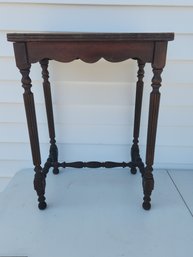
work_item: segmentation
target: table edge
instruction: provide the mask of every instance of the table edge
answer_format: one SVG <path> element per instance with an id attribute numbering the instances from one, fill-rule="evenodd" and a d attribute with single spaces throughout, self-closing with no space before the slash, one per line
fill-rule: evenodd
<path id="1" fill-rule="evenodd" d="M 11 42 L 34 42 L 63 41 L 116 41 L 170 41 L 174 40 L 174 33 L 170 32 L 171 33 L 71 33 L 67 32 L 69 33 L 8 33 L 7 36 L 7 40 Z"/>

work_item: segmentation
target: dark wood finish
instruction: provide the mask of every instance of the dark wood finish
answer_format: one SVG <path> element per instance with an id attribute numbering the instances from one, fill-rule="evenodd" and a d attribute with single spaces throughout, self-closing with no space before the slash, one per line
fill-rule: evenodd
<path id="1" fill-rule="evenodd" d="M 58 33 L 52 32 L 54 33 L 8 33 L 7 37 L 8 41 L 15 42 L 39 42 L 44 41 L 48 42 L 68 41 L 72 42 L 73 41 L 77 42 L 82 41 L 92 41 L 90 42 L 97 41 L 101 42 L 108 41 L 118 42 L 127 41 L 137 41 L 135 40 L 144 41 L 169 41 L 174 39 L 174 33 L 90 33 L 84 32 L 86 33 L 70 32 Z"/>
<path id="2" fill-rule="evenodd" d="M 65 162 L 61 163 L 58 163 L 58 167 L 62 167 L 65 168 L 69 167 L 74 168 L 99 168 L 103 167 L 104 168 L 108 168 L 123 167 L 123 168 L 127 167 L 131 167 L 131 162 L 127 163 L 125 162 L 121 162 L 121 163 L 109 161 L 103 162 L 92 161 L 88 162 L 76 161 L 78 162 L 73 162 L 69 163 Z"/>
<path id="3" fill-rule="evenodd" d="M 144 43 L 136 41 L 129 42 L 123 41 L 118 42 L 106 41 L 102 42 L 98 41 L 88 42 L 90 41 L 71 42 L 62 41 L 54 43 L 55 47 L 53 49 L 53 42 L 27 42 L 28 59 L 30 63 L 35 63 L 43 59 L 47 58 L 58 61 L 63 62 L 70 62 L 79 59 L 87 63 L 92 63 L 96 62 L 102 58 L 110 62 L 120 62 L 132 58 L 142 59 L 145 62 L 151 62 L 153 55 L 153 49 L 154 43 L 150 41 L 144 41 Z M 116 54 L 111 55 L 113 51 Z M 93 46 L 89 47 L 92 42 Z"/>
<path id="4" fill-rule="evenodd" d="M 144 196 L 143 207 L 146 211 L 151 208 L 151 194 L 154 187 L 153 168 L 157 125 L 160 99 L 159 87 L 161 86 L 161 74 L 165 65 L 167 46 L 167 42 L 174 39 L 174 33 L 30 33 L 11 33 L 7 35 L 8 41 L 14 42 L 16 64 L 22 75 L 22 84 L 24 88 L 24 100 L 28 125 L 33 162 L 35 167 L 34 187 L 38 194 L 39 208 L 46 209 L 45 192 L 46 176 L 50 168 L 54 167 L 54 173 L 58 175 L 59 167 L 87 168 L 98 168 L 103 167 L 108 168 L 123 167 L 127 167 L 131 168 L 131 173 L 135 174 L 138 166 L 142 176 Z M 56 145 L 54 123 L 54 119 L 52 106 L 51 91 L 49 79 L 48 64 L 49 60 L 54 60 L 62 62 L 69 62 L 78 59 L 88 63 L 93 63 L 102 58 L 111 62 L 118 62 L 126 60 L 130 58 L 137 60 L 138 64 L 138 79 L 136 87 L 135 116 L 134 120 L 133 143 L 131 150 L 131 162 L 100 162 L 96 161 L 86 162 L 81 161 L 68 163 L 66 162 L 58 163 L 58 150 Z M 35 109 L 33 94 L 31 90 L 31 80 L 29 76 L 31 63 L 40 63 L 42 69 L 43 85 L 48 124 L 50 143 L 50 149 L 48 158 L 42 169 L 41 165 L 41 161 Z M 150 96 L 147 140 L 146 151 L 146 164 L 145 168 L 139 153 L 139 140 L 140 122 L 142 102 L 144 69 L 145 63 L 151 63 L 153 68 L 152 89 Z"/>
<path id="5" fill-rule="evenodd" d="M 144 171 L 144 165 L 140 157 L 139 150 L 139 145 L 138 147 L 139 139 L 138 141 L 139 136 L 140 126 L 141 112 L 142 104 L 143 88 L 144 84 L 143 81 L 144 73 L 144 69 L 145 63 L 144 63 L 139 60 L 138 61 L 138 68 L 139 66 L 138 73 L 138 79 L 136 87 L 136 91 L 135 108 L 134 127 L 133 135 L 134 139 L 133 140 L 133 144 L 131 150 L 131 164 L 132 162 L 131 173 L 134 174 L 137 172 L 136 166 L 137 167 L 138 167 L 141 173 Z"/>
<path id="6" fill-rule="evenodd" d="M 60 172 L 56 166 L 58 161 L 58 150 L 56 144 L 55 135 L 54 120 L 52 104 L 51 91 L 49 79 L 48 64 L 49 60 L 48 59 L 44 59 L 40 61 L 40 64 L 42 68 L 42 72 L 43 84 L 44 94 L 46 109 L 48 125 L 50 140 L 50 145 L 51 143 L 50 150 L 50 154 L 48 160 L 46 161 L 54 164 L 53 174 L 57 174 Z"/>
<path id="7" fill-rule="evenodd" d="M 33 163 L 35 167 L 34 169 L 35 173 L 34 180 L 34 189 L 36 190 L 38 197 L 39 205 L 39 209 L 45 209 L 47 205 L 45 201 L 45 185 L 46 187 L 45 175 L 43 172 L 41 165 L 41 158 L 40 151 L 38 134 L 36 116 L 34 100 L 33 94 L 31 90 L 32 84 L 31 85 L 31 80 L 29 76 L 31 64 L 30 65 L 27 61 L 27 55 L 26 51 L 25 44 L 19 45 L 15 44 L 14 49 L 15 51 L 15 55 L 21 56 L 21 58 L 17 59 L 17 67 L 19 68 L 20 72 L 22 75 L 22 86 L 24 89 L 24 93 L 23 95 L 25 108 L 28 127 L 30 142 L 32 155 Z"/>

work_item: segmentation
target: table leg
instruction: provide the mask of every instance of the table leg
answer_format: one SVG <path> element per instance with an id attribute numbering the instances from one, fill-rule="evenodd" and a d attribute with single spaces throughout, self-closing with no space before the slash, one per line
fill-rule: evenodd
<path id="1" fill-rule="evenodd" d="M 140 125 L 141 113 L 142 102 L 143 90 L 144 82 L 143 84 L 144 70 L 145 63 L 141 62 L 143 61 L 138 60 L 138 80 L 136 86 L 136 90 L 135 109 L 134 125 L 133 138 L 133 144 L 131 150 L 131 163 L 132 167 L 131 168 L 131 172 L 132 174 L 136 174 L 137 170 L 136 167 L 139 167 L 141 173 L 143 173 L 144 169 L 144 165 L 140 157 L 139 150 L 138 142 L 139 142 L 138 138 L 139 138 Z"/>
<path id="2" fill-rule="evenodd" d="M 148 125 L 147 144 L 146 151 L 146 163 L 145 172 L 143 175 L 143 185 L 144 197 L 143 208 L 148 211 L 151 207 L 150 200 L 151 202 L 151 194 L 154 187 L 154 180 L 152 172 L 153 171 L 154 153 L 155 149 L 155 145 L 157 126 L 159 108 L 160 98 L 160 94 L 159 89 L 161 85 L 161 74 L 163 70 L 164 69 L 159 69 L 153 68 L 152 90 L 152 91 L 150 95 L 149 116 Z"/>
<path id="3" fill-rule="evenodd" d="M 34 188 L 36 191 L 38 196 L 39 206 L 38 204 L 39 209 L 45 209 L 47 205 L 45 201 L 45 186 L 46 184 L 45 179 L 46 175 L 42 172 L 41 161 L 39 142 L 38 134 L 36 117 L 34 99 L 33 94 L 31 90 L 32 85 L 31 84 L 31 80 L 29 76 L 30 70 L 31 65 L 28 65 L 28 66 L 20 68 L 20 71 L 22 75 L 22 86 L 25 90 L 23 95 L 24 101 L 27 120 L 29 134 L 31 147 L 33 161 L 35 174 L 34 181 Z"/>
<path id="4" fill-rule="evenodd" d="M 42 70 L 43 85 L 44 95 L 46 108 L 48 127 L 49 131 L 50 143 L 50 150 L 49 157 L 47 161 L 47 167 L 50 167 L 52 163 L 53 167 L 54 165 L 53 172 L 54 174 L 58 174 L 59 173 L 58 164 L 58 150 L 56 144 L 55 135 L 54 120 L 52 102 L 51 93 L 51 89 L 49 80 L 48 63 L 49 63 L 48 59 L 44 59 L 40 61 L 40 63 Z M 49 168 L 48 169 L 46 172 L 48 172 Z"/>

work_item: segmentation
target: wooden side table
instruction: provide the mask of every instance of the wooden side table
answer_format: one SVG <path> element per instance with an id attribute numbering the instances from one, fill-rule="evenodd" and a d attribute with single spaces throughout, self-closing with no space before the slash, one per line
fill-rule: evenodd
<path id="1" fill-rule="evenodd" d="M 45 194 L 46 176 L 52 166 L 54 174 L 59 174 L 59 167 L 68 167 L 81 168 L 86 167 L 93 168 L 106 167 L 104 168 L 123 167 L 129 167 L 134 175 L 138 166 L 142 176 L 144 196 L 143 201 L 143 208 L 148 211 L 151 207 L 151 194 L 154 187 L 153 170 L 154 155 L 158 115 L 160 98 L 161 74 L 165 65 L 167 46 L 168 41 L 175 39 L 173 33 L 38 33 L 32 34 L 10 33 L 7 35 L 8 41 L 14 42 L 14 47 L 16 64 L 22 75 L 22 85 L 24 89 L 24 101 L 28 126 L 33 162 L 35 169 L 34 187 L 38 195 L 39 209 L 45 209 L 47 205 L 45 201 Z M 100 162 L 96 161 L 86 162 L 81 161 L 69 163 L 66 162 L 58 163 L 58 150 L 56 145 L 53 113 L 50 84 L 49 81 L 48 64 L 50 60 L 55 60 L 61 62 L 69 62 L 78 59 L 88 63 L 93 63 L 102 58 L 110 62 L 120 62 L 130 58 L 135 59 L 138 63 L 138 79 L 136 87 L 135 116 L 134 121 L 133 144 L 131 150 L 131 162 L 124 162 L 120 163 L 114 162 Z M 42 168 L 41 164 L 41 159 L 37 126 L 34 99 L 31 89 L 32 85 L 29 77 L 31 64 L 36 62 L 40 63 L 42 69 L 43 85 L 50 141 L 49 157 Z M 140 157 L 138 144 L 143 88 L 144 67 L 146 63 L 151 63 L 153 71 L 152 85 L 152 91 L 150 95 L 149 113 L 145 167 Z"/>

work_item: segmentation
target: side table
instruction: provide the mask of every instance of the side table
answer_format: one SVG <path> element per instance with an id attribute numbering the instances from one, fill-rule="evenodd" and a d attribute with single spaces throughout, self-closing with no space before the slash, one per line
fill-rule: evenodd
<path id="1" fill-rule="evenodd" d="M 151 194 L 154 187 L 153 168 L 156 135 L 158 115 L 160 99 L 161 74 L 165 65 L 167 46 L 168 42 L 174 39 L 174 33 L 9 33 L 7 36 L 8 41 L 14 42 L 14 48 L 16 64 L 22 76 L 22 85 L 24 89 L 24 101 L 28 127 L 30 140 L 33 163 L 35 167 L 34 187 L 38 195 L 39 209 L 45 209 L 47 205 L 45 201 L 45 194 L 46 176 L 52 166 L 54 174 L 59 174 L 59 167 L 68 167 L 81 168 L 86 167 L 93 168 L 106 167 L 104 168 L 123 167 L 129 167 L 134 175 L 138 167 L 142 177 L 142 182 L 144 195 L 143 200 L 143 208 L 148 211 L 151 207 Z M 93 161 L 89 162 L 78 161 L 69 163 L 65 162 L 58 162 L 58 151 L 55 138 L 54 120 L 48 69 L 48 64 L 50 60 L 55 60 L 61 62 L 69 62 L 79 59 L 90 64 L 96 62 L 102 58 L 110 62 L 120 62 L 131 58 L 137 61 L 138 65 L 138 79 L 136 87 L 135 112 L 134 122 L 133 143 L 131 150 L 131 162 L 125 162 L 119 163 L 110 161 L 104 162 Z M 42 69 L 43 85 L 50 141 L 50 146 L 48 158 L 42 168 L 35 108 L 34 97 L 31 89 L 32 85 L 29 77 L 31 64 L 39 62 Z M 149 112 L 145 167 L 140 156 L 138 142 L 140 126 L 143 87 L 144 67 L 146 63 L 151 63 L 153 72 L 152 85 L 152 91 L 150 95 Z"/>

